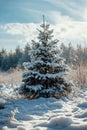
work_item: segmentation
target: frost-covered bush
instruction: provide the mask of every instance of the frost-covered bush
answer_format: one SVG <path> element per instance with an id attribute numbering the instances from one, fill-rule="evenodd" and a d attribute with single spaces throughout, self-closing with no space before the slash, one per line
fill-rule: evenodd
<path id="1" fill-rule="evenodd" d="M 73 80 L 73 81 L 76 87 L 80 88 L 85 87 L 87 86 L 87 65 L 83 63 L 79 63 L 79 65 L 75 66 L 72 67 L 71 72 L 71 74 L 70 72 L 68 76 L 67 74 L 67 78 L 70 80 L 74 79 Z"/>

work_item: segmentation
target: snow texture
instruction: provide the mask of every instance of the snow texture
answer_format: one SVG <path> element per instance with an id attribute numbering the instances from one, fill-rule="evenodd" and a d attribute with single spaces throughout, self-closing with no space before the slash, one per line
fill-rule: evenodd
<path id="1" fill-rule="evenodd" d="M 28 88 L 35 91 L 40 90 L 42 90 L 40 89 L 44 86 L 40 85 L 26 85 L 26 88 Z"/>
<path id="2" fill-rule="evenodd" d="M 4 104 L 4 108 L 2 109 L 0 109 L 0 130 L 87 130 L 87 88 L 85 88 L 78 91 L 78 95 L 74 97 L 70 98 L 62 97 L 62 98 L 58 100 L 53 98 L 41 98 L 32 100 L 24 99 L 8 99 L 4 97 L 5 96 L 0 97 L 0 104 Z M 3 85 L 3 87 L 1 88 L 5 93 L 5 85 Z M 4 91 L 2 88 L 4 87 Z M 10 91 L 8 88 L 8 92 Z M 6 90 L 7 92 L 7 89 Z"/>

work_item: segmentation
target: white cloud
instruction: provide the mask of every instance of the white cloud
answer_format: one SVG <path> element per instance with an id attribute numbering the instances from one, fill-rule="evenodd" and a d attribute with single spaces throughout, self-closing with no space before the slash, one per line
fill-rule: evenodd
<path id="1" fill-rule="evenodd" d="M 50 15 L 53 22 L 57 24 L 58 23 L 62 23 L 71 22 L 72 20 L 72 18 L 68 17 L 70 16 L 64 15 L 65 16 L 61 15 L 61 13 L 57 11 L 50 11 L 49 14 Z"/>
<path id="2" fill-rule="evenodd" d="M 87 32 L 87 22 L 85 21 L 76 21 L 71 18 L 72 17 L 66 16 L 61 15 L 61 13 L 54 11 L 52 11 L 49 13 L 56 24 L 54 26 L 55 37 L 59 37 L 58 38 L 62 40 L 60 41 L 64 40 L 62 41 L 73 42 L 75 44 L 80 44 L 78 43 L 82 44 L 87 42 L 87 34 L 86 36 Z"/>
<path id="3" fill-rule="evenodd" d="M 85 9 L 84 7 L 83 13 L 83 17 L 84 21 L 87 21 L 87 6 Z"/>
<path id="4" fill-rule="evenodd" d="M 15 39 L 17 35 L 19 38 L 18 43 L 22 43 L 20 42 L 24 43 L 29 42 L 33 39 L 36 39 L 37 35 L 37 29 L 35 28 L 38 28 L 39 24 L 30 23 L 28 24 L 14 23 L 8 23 L 10 24 L 6 24 L 2 26 L 1 24 L 0 29 L 1 27 L 3 31 L 4 29 L 4 32 L 10 35 L 10 37 L 14 36 Z"/>
<path id="5" fill-rule="evenodd" d="M 25 36 L 26 33 L 30 33 L 37 28 L 35 27 L 39 25 L 32 23 L 27 24 L 15 23 L 11 23 L 9 24 L 5 24 L 5 26 L 3 26 L 3 29 L 8 33 L 12 35 L 20 35 L 24 34 Z"/>
<path id="6" fill-rule="evenodd" d="M 55 29 L 54 30 L 54 34 L 55 38 L 56 38 L 62 41 L 67 41 L 67 43 L 71 42 L 69 41 L 77 43 L 80 42 L 80 44 L 87 41 L 87 22 L 84 22 L 74 21 L 68 17 L 64 16 L 61 16 L 61 14 L 56 15 L 55 13 L 54 19 L 58 20 L 58 23 L 54 24 L 56 25 L 51 25 L 51 28 Z M 14 37 L 13 41 L 18 35 L 17 39 L 18 37 L 18 43 L 22 45 L 23 43 L 27 43 L 28 41 L 30 44 L 32 39 L 36 40 L 36 38 L 38 34 L 37 28 L 39 28 L 40 22 L 39 24 L 31 23 L 27 24 L 15 23 L 10 23 L 8 24 L 2 25 L 0 26 L 4 32 L 10 35 L 10 37 L 14 36 Z"/>
<path id="7" fill-rule="evenodd" d="M 63 24 L 57 24 L 54 29 L 55 31 L 55 36 L 59 38 L 58 39 L 62 42 L 67 43 L 71 42 L 73 45 L 74 46 L 78 45 L 76 44 L 81 44 L 82 46 L 86 46 L 87 44 L 87 34 L 86 36 L 87 32 L 87 23 L 85 22 L 72 22 L 67 24 L 61 23 Z"/>
<path id="8" fill-rule="evenodd" d="M 62 13 L 63 15 L 64 17 L 64 15 L 67 16 L 68 16 L 74 20 L 83 21 L 84 21 L 84 16 L 83 18 L 84 14 L 85 11 L 85 17 L 87 13 L 86 9 L 87 11 L 87 0 L 78 0 L 80 1 L 76 0 L 78 1 L 74 0 L 44 0 L 50 3 L 48 4 L 51 4 L 57 8 L 53 11 L 59 12 L 58 11 Z M 86 19 L 87 21 L 87 18 Z"/>

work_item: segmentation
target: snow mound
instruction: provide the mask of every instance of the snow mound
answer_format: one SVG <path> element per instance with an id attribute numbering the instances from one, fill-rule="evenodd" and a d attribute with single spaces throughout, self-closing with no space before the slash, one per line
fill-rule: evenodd
<path id="1" fill-rule="evenodd" d="M 80 104 L 79 102 L 78 107 L 82 107 L 86 109 L 87 107 L 87 101 L 81 103 Z"/>
<path id="2" fill-rule="evenodd" d="M 71 118 L 63 117 L 58 117 L 60 118 L 55 118 L 51 119 L 49 125 L 55 125 L 59 126 L 66 127 L 72 124 L 73 122 Z"/>
<path id="3" fill-rule="evenodd" d="M 26 130 L 26 128 L 22 126 L 18 126 L 17 129 L 18 130 Z"/>
<path id="4" fill-rule="evenodd" d="M 77 96 L 76 96 L 71 99 L 72 98 L 62 97 L 61 99 L 49 98 L 42 98 L 31 100 L 21 98 L 21 99 L 13 99 L 6 100 L 6 97 L 2 96 L 1 95 L 0 100 L 2 107 L 5 103 L 5 105 L 4 109 L 0 109 L 0 130 L 87 130 L 87 88 L 85 88 L 80 90 L 79 89 Z M 7 89 L 6 90 L 7 92 Z"/>

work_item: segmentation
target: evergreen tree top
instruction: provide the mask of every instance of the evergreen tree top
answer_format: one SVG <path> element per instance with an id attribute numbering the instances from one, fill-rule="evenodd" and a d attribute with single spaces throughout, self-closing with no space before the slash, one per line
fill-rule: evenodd
<path id="1" fill-rule="evenodd" d="M 38 35 L 39 42 L 46 46 L 47 45 L 49 40 L 51 41 L 53 36 L 52 33 L 53 33 L 53 29 L 50 30 L 50 28 L 49 30 L 50 24 L 48 24 L 45 20 L 44 14 L 43 17 L 43 22 L 40 26 L 42 29 L 43 30 L 39 29 L 41 30 L 37 29 L 39 32 L 39 37 Z"/>
<path id="2" fill-rule="evenodd" d="M 43 30 L 44 33 L 48 31 L 50 26 L 51 25 L 47 23 L 45 19 L 45 16 L 43 14 L 43 22 L 40 26 L 44 29 Z M 53 32 L 53 28 L 50 32 L 52 33 Z"/>
<path id="3" fill-rule="evenodd" d="M 48 29 L 50 25 L 46 23 L 44 14 L 43 16 L 43 22 L 40 26 L 43 28 L 44 32 Z"/>

